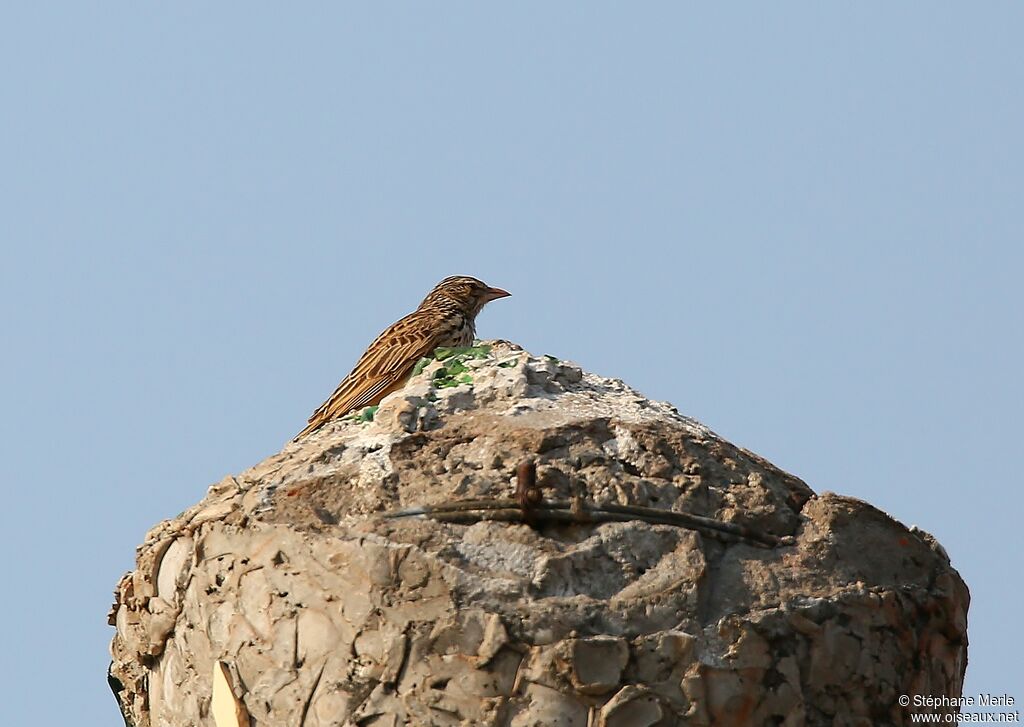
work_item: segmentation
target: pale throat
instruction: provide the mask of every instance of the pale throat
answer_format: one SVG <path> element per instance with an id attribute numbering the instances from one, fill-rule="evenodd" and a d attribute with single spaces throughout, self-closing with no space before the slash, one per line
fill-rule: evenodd
<path id="1" fill-rule="evenodd" d="M 463 318 L 463 324 L 459 329 L 457 334 L 459 337 L 455 345 L 460 346 L 467 346 L 471 345 L 476 336 L 475 335 L 475 320 L 471 318 Z"/>

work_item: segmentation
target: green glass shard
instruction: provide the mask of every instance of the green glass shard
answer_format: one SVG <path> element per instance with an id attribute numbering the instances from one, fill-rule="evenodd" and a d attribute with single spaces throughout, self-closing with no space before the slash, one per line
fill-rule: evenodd
<path id="1" fill-rule="evenodd" d="M 424 369 L 430 362 L 430 358 L 421 358 L 415 365 L 413 369 L 412 375 L 417 375 L 421 373 Z"/>

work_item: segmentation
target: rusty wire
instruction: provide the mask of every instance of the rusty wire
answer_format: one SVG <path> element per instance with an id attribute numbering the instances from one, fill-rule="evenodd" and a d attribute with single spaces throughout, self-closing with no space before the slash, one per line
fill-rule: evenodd
<path id="1" fill-rule="evenodd" d="M 493 521 L 525 523 L 535 528 L 541 524 L 593 524 L 611 522 L 641 521 L 690 529 L 709 537 L 729 541 L 741 540 L 758 546 L 771 548 L 792 543 L 791 536 L 779 536 L 758 531 L 745 526 L 688 513 L 646 507 L 611 504 L 598 505 L 578 496 L 569 501 L 545 501 L 536 479 L 536 464 L 531 460 L 524 460 L 517 469 L 516 499 L 471 499 L 450 501 L 436 505 L 416 507 L 385 513 L 383 517 L 393 519 L 419 517 L 454 524 L 472 524 L 483 521 Z"/>

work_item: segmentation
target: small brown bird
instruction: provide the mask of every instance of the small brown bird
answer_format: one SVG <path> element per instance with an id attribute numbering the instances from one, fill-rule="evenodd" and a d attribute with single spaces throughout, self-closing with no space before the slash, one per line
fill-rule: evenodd
<path id="1" fill-rule="evenodd" d="M 511 295 L 504 290 L 488 286 L 478 279 L 467 276 L 452 276 L 441 281 L 424 299 L 416 310 L 385 329 L 370 345 L 349 374 L 344 378 L 330 397 L 310 416 L 307 426 L 297 435 L 297 439 L 354 410 L 378 404 L 384 397 L 401 387 L 410 375 L 418 360 L 440 347 L 469 346 L 475 338 L 475 318 L 487 302 Z"/>

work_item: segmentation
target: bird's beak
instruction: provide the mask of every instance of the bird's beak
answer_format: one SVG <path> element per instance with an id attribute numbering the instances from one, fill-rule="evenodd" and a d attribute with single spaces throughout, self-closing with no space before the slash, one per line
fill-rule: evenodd
<path id="1" fill-rule="evenodd" d="M 509 297 L 510 293 L 502 289 L 492 287 L 488 288 L 486 296 L 487 301 L 490 301 L 505 297 Z"/>

